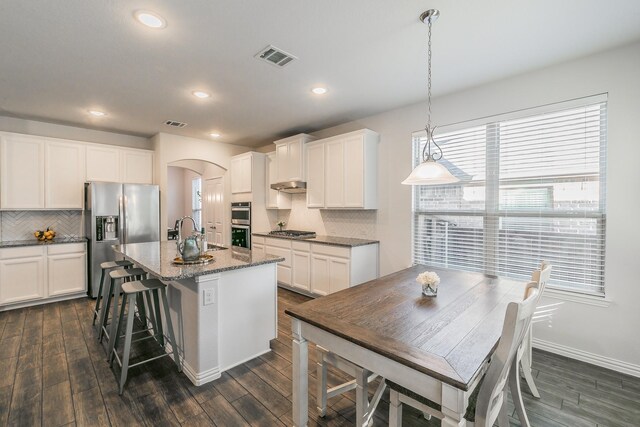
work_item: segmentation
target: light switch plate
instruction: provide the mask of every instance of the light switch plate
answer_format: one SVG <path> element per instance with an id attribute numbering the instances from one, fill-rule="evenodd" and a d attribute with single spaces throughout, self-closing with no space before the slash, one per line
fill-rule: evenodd
<path id="1" fill-rule="evenodd" d="M 205 288 L 203 297 L 204 297 L 203 305 L 210 305 L 215 303 L 215 296 L 214 289 L 206 289 Z"/>

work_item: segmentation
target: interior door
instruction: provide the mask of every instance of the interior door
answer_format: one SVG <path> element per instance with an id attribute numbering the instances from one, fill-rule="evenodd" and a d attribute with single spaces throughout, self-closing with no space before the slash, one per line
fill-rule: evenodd
<path id="1" fill-rule="evenodd" d="M 224 210 L 223 206 L 224 202 L 224 188 L 221 176 L 217 178 L 209 179 L 205 181 L 204 190 L 204 196 L 205 204 L 204 208 L 206 227 L 207 241 L 219 245 L 223 245 L 224 241 Z"/>

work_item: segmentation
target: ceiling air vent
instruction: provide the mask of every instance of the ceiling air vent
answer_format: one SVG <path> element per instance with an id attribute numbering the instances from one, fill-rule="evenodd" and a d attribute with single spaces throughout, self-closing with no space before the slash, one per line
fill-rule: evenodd
<path id="1" fill-rule="evenodd" d="M 293 61 L 296 57 L 276 47 L 269 45 L 256 54 L 255 58 L 262 60 L 268 63 L 279 67 L 283 67 Z"/>
<path id="2" fill-rule="evenodd" d="M 187 126 L 187 123 L 171 120 L 168 120 L 163 123 L 166 125 L 179 128 L 182 128 Z"/>

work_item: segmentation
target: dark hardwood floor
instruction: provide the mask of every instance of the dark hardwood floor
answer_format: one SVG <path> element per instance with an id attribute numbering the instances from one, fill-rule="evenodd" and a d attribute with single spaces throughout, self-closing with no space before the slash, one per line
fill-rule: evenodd
<path id="1" fill-rule="evenodd" d="M 107 365 L 104 349 L 96 342 L 96 334 L 91 324 L 93 300 L 81 299 L 0 313 L 0 425 L 27 426 L 175 425 L 192 426 L 291 426 L 291 362 L 290 321 L 283 310 L 308 298 L 280 289 L 279 294 L 279 338 L 272 342 L 272 352 L 228 371 L 218 380 L 200 387 L 194 387 L 183 374 L 178 374 L 170 359 L 166 358 L 131 369 L 124 396 L 118 396 L 115 376 Z M 525 402 L 532 426 L 640 426 L 640 379 L 547 353 L 534 351 L 534 372 L 542 397 L 534 400 L 524 384 Z M 355 413 L 354 392 L 330 400 L 327 417 L 318 418 L 315 408 L 315 371 L 310 368 L 310 425 L 353 426 Z M 426 421 L 414 410 L 406 409 L 404 425 L 439 426 L 438 420 Z M 388 413 L 388 392 L 375 413 L 374 425 L 386 426 Z M 330 370 L 330 382 L 337 383 L 345 379 L 339 371 Z M 519 425 L 517 418 L 511 418 L 513 425 Z M 513 405 L 509 402 L 509 410 L 513 417 Z"/>

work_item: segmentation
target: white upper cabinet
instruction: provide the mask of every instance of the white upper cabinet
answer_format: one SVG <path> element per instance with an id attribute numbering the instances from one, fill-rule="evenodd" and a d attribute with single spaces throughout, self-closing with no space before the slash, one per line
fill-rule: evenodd
<path id="1" fill-rule="evenodd" d="M 45 179 L 44 144 L 40 138 L 24 135 L 7 134 L 0 136 L 0 209 L 43 209 L 45 205 Z"/>
<path id="2" fill-rule="evenodd" d="M 122 176 L 122 182 L 126 183 L 145 184 L 153 184 L 153 152 L 142 150 L 130 150 L 120 150 L 120 161 Z"/>
<path id="3" fill-rule="evenodd" d="M 367 129 L 316 141 L 307 148 L 307 162 L 309 169 L 307 185 L 307 206 L 311 208 L 344 209 L 377 209 L 377 154 L 379 137 L 377 133 Z M 324 158 L 320 153 L 320 146 L 324 147 Z"/>
<path id="4" fill-rule="evenodd" d="M 276 182 L 295 181 L 306 181 L 305 160 L 306 143 L 315 139 L 311 136 L 306 134 L 301 134 L 273 142 L 276 144 L 276 156 L 277 160 L 276 165 Z"/>
<path id="5" fill-rule="evenodd" d="M 106 146 L 91 145 L 86 147 L 86 181 L 121 182 L 120 159 L 120 150 L 114 147 Z"/>
<path id="6" fill-rule="evenodd" d="M 86 146 L 86 181 L 116 182 L 142 184 L 153 184 L 153 152 L 146 150 L 126 149 L 109 146 L 91 145 Z"/>
<path id="7" fill-rule="evenodd" d="M 321 208 L 325 206 L 325 148 L 324 143 L 320 141 L 307 143 L 306 151 L 307 187 L 307 207 L 312 208 Z"/>
<path id="8" fill-rule="evenodd" d="M 10 210 L 47 209 L 83 209 L 83 182 L 90 181 L 119 182 L 149 184 L 153 183 L 153 151 L 123 148 L 77 141 L 10 133 L 0 133 L 0 209 Z"/>
<path id="9" fill-rule="evenodd" d="M 271 152 L 266 155 L 265 171 L 266 183 L 265 189 L 266 199 L 266 209 L 291 209 L 291 195 L 271 189 L 270 185 L 277 182 L 277 157 L 276 152 Z"/>
<path id="10" fill-rule="evenodd" d="M 230 166 L 231 172 L 231 190 L 232 194 L 241 193 L 252 193 L 252 152 L 242 154 L 232 157 Z"/>
<path id="11" fill-rule="evenodd" d="M 45 207 L 51 209 L 83 209 L 83 186 L 85 174 L 85 146 L 72 142 L 48 142 L 45 146 Z"/>

